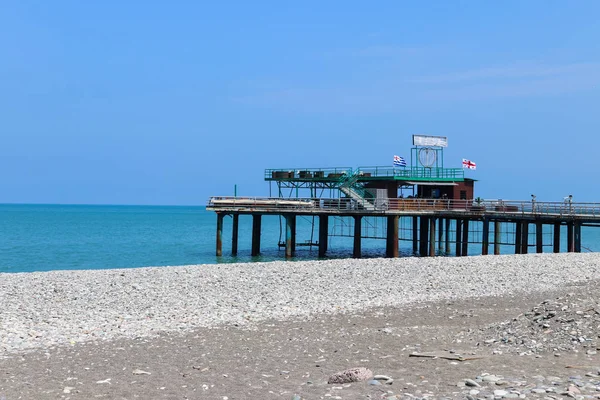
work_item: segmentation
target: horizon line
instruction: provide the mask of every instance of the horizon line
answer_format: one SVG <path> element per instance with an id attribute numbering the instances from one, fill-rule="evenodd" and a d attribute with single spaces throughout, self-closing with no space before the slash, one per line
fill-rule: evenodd
<path id="1" fill-rule="evenodd" d="M 35 205 L 58 206 L 135 206 L 158 207 L 206 207 L 206 205 L 197 205 L 175 204 L 127 204 L 105 203 L 36 203 L 4 202 L 0 202 L 0 206 L 5 205 Z"/>

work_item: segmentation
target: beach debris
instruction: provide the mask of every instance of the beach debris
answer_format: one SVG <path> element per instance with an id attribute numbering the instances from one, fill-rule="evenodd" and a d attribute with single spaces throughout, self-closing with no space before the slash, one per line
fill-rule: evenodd
<path id="1" fill-rule="evenodd" d="M 444 352 L 438 352 L 424 353 L 414 352 L 409 354 L 409 357 L 416 357 L 431 358 L 433 359 L 438 358 L 450 360 L 460 361 L 464 361 L 475 360 L 484 358 L 480 356 L 470 356 L 466 357 L 456 354 L 452 354 Z"/>
<path id="2" fill-rule="evenodd" d="M 375 375 L 372 379 L 378 381 L 382 381 L 386 384 L 390 385 L 392 384 L 394 380 L 390 377 L 386 375 Z"/>
<path id="3" fill-rule="evenodd" d="M 76 389 L 73 387 L 66 386 L 63 390 L 63 393 L 68 394 L 70 394 L 73 389 Z"/>
<path id="4" fill-rule="evenodd" d="M 151 373 L 140 369 L 134 369 L 133 372 L 134 375 L 151 375 Z"/>
<path id="5" fill-rule="evenodd" d="M 585 398 L 596 398 L 595 394 L 600 390 L 600 381 L 597 380 L 597 376 L 593 376 L 586 382 L 583 377 L 578 375 L 561 377 L 536 375 L 530 376 L 531 380 L 528 382 L 520 378 L 503 378 L 502 376 L 491 374 L 486 372 L 471 379 L 463 379 L 457 386 L 463 389 L 463 394 L 467 399 L 472 398 L 472 399 L 492 396 L 497 399 L 518 398 L 529 398 L 529 395 L 536 395 L 534 398 L 542 398 L 537 395 L 546 395 L 545 399 L 558 399 L 551 394 L 559 394 L 568 398 L 582 399 Z M 477 386 L 466 383 L 470 381 L 475 382 Z"/>
<path id="6" fill-rule="evenodd" d="M 355 382 L 364 381 L 370 379 L 373 375 L 372 371 L 364 367 L 355 367 L 357 368 L 352 368 L 336 373 L 332 375 L 328 378 L 328 384 L 339 384 Z"/>
<path id="7" fill-rule="evenodd" d="M 570 369 L 589 369 L 598 368 L 599 376 L 600 374 L 600 367 L 585 365 L 568 365 L 564 367 Z"/>
<path id="8" fill-rule="evenodd" d="M 551 351 L 558 358 L 562 352 L 572 351 L 577 352 L 581 351 L 588 355 L 596 355 L 600 345 L 599 336 L 597 332 L 600 325 L 600 315 L 596 309 L 600 309 L 598 295 L 593 289 L 587 288 L 574 293 L 573 292 L 551 299 L 544 300 L 536 306 L 508 321 L 494 324 L 485 329 L 483 344 L 491 347 L 494 351 L 500 349 L 522 355 L 538 354 Z"/>
<path id="9" fill-rule="evenodd" d="M 106 383 L 111 384 L 111 378 L 107 378 L 107 379 L 98 381 L 95 383 L 99 384 L 103 384 Z"/>

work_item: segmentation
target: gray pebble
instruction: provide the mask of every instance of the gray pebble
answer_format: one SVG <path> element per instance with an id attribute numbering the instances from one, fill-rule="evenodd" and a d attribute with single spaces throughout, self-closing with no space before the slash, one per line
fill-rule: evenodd
<path id="1" fill-rule="evenodd" d="M 475 381 L 471 379 L 465 379 L 465 381 L 464 381 L 467 386 L 474 387 L 481 387 L 481 385 Z"/>

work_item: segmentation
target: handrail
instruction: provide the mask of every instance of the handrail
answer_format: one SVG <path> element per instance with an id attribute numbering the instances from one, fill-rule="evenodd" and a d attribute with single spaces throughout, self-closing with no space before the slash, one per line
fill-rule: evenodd
<path id="1" fill-rule="evenodd" d="M 403 177 L 409 179 L 437 178 L 442 179 L 464 179 L 464 169 L 460 168 L 445 168 L 437 167 L 433 168 L 415 167 L 409 167 L 369 166 L 363 166 L 356 168 L 364 174 L 363 175 L 367 174 L 371 177 Z"/>
<path id="2" fill-rule="evenodd" d="M 349 176 L 356 172 L 358 175 L 358 179 L 368 179 L 369 177 L 380 178 L 430 179 L 464 179 L 464 169 L 460 168 L 448 168 L 436 167 L 432 168 L 416 167 L 409 167 L 371 166 L 363 166 L 355 169 L 348 167 L 318 168 L 291 168 L 265 169 L 265 179 L 270 180 L 274 179 L 278 180 L 295 179 L 339 179 L 345 175 Z"/>
<path id="3" fill-rule="evenodd" d="M 335 167 L 331 168 L 289 168 L 269 169 L 265 169 L 265 173 L 264 177 L 268 180 L 273 179 L 283 180 L 290 179 L 339 179 L 344 175 L 348 175 L 352 173 L 352 168 L 348 167 Z"/>
<path id="4" fill-rule="evenodd" d="M 362 186 L 358 186 L 357 183 L 360 176 L 360 172 L 357 168 L 357 170 L 351 170 L 349 174 L 343 174 L 339 181 L 338 180 L 339 187 L 343 187 L 348 188 L 354 191 L 364 199 L 366 192 Z"/>
<path id="5" fill-rule="evenodd" d="M 480 212 L 488 214 L 499 214 L 545 216 L 588 216 L 600 218 L 600 203 L 541 202 L 522 200 L 459 200 L 412 198 L 375 198 L 368 201 L 374 206 L 373 211 L 449 211 Z M 303 210 L 316 211 L 320 210 L 345 211 L 364 211 L 364 204 L 360 204 L 357 200 L 349 198 L 286 198 L 215 196 L 209 199 L 207 208 L 216 210 L 221 209 L 253 209 L 268 211 Z"/>

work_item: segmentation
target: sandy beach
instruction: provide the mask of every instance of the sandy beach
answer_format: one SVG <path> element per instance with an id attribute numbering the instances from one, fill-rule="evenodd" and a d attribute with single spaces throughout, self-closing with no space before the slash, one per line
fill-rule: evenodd
<path id="1" fill-rule="evenodd" d="M 600 398 L 600 362 L 596 356 L 600 327 L 597 285 L 600 280 L 600 256 L 593 254 L 534 254 L 454 258 L 418 258 L 256 263 L 86 271 L 58 271 L 43 273 L 5 274 L 0 275 L 0 297 L 3 307 L 0 317 L 0 399 L 86 399 L 90 398 L 246 399 L 486 398 Z M 328 385 L 330 375 L 354 367 L 367 367 L 374 375 L 392 378 Z"/>

